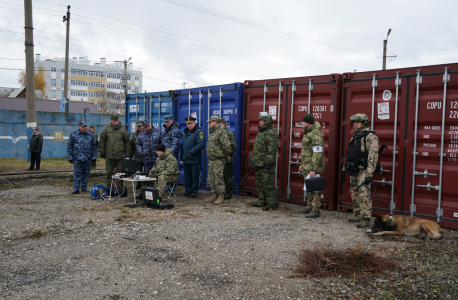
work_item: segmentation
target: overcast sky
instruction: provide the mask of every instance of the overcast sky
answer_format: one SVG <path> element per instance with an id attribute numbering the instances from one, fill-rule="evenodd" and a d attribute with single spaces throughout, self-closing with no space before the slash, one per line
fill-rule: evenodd
<path id="1" fill-rule="evenodd" d="M 65 56 L 65 23 L 61 22 L 67 6 L 71 4 L 70 57 L 88 56 L 90 61 L 97 62 L 104 56 L 109 63 L 131 57 L 134 65 L 143 69 L 143 89 L 149 92 L 183 88 L 183 82 L 192 87 L 223 84 L 248 80 L 316 75 L 354 71 L 381 70 L 383 43 L 389 28 L 393 29 L 388 39 L 388 55 L 397 56 L 396 60 L 387 62 L 387 69 L 457 62 L 458 50 L 458 1 L 452 0 L 428 1 L 414 0 L 410 1 L 362 1 L 234 0 L 229 1 L 213 0 L 135 0 L 125 1 L 103 0 L 33 0 L 34 52 L 50 58 Z M 17 80 L 19 71 L 6 69 L 25 69 L 23 0 L 0 0 L 0 87 L 19 87 Z"/>

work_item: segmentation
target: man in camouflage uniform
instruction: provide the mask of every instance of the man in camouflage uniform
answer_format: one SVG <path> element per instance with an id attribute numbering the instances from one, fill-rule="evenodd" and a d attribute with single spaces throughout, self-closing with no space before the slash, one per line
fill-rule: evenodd
<path id="1" fill-rule="evenodd" d="M 130 151 L 129 142 L 130 142 L 128 133 L 126 129 L 120 124 L 119 118 L 117 114 L 111 114 L 111 124 L 105 128 L 100 135 L 99 146 L 102 158 L 106 159 L 106 174 L 107 185 L 111 184 L 112 175 L 114 174 L 115 168 L 117 172 L 122 172 L 122 160 L 124 156 L 129 158 Z"/>
<path id="2" fill-rule="evenodd" d="M 352 137 L 349 144 L 349 148 L 346 161 L 344 165 L 340 177 L 343 182 L 345 179 L 345 172 L 348 171 L 350 179 L 350 186 L 353 205 L 353 217 L 347 221 L 357 224 L 357 228 L 364 228 L 369 227 L 371 213 L 370 190 L 370 184 L 378 161 L 379 139 L 369 126 L 369 119 L 365 114 L 359 113 L 350 117 L 350 121 L 353 122 L 354 129 Z"/>
<path id="3" fill-rule="evenodd" d="M 309 174 L 311 179 L 312 178 L 320 175 L 325 172 L 324 143 L 324 138 L 320 131 L 321 131 L 321 126 L 318 122 L 314 121 L 314 118 L 312 114 L 305 114 L 302 119 L 302 124 L 304 127 L 304 134 L 302 142 L 301 157 L 301 164 L 300 168 L 304 175 L 304 180 Z M 307 192 L 307 206 L 304 212 L 307 218 L 315 218 L 320 217 L 321 196 L 321 192 L 317 191 L 318 192 Z"/>
<path id="4" fill-rule="evenodd" d="M 226 126 L 225 120 L 226 119 L 222 118 L 218 120 L 221 125 L 221 128 L 225 130 L 229 138 L 230 143 L 231 147 L 231 151 L 228 157 L 227 157 L 224 169 L 224 176 L 226 191 L 224 198 L 226 200 L 231 198 L 233 194 L 233 178 L 232 178 L 234 158 L 234 154 L 237 148 L 236 140 L 234 135 Z"/>
<path id="5" fill-rule="evenodd" d="M 215 205 L 220 205 L 224 200 L 225 187 L 224 174 L 224 169 L 227 158 L 231 152 L 231 147 L 228 135 L 225 130 L 221 128 L 221 124 L 218 124 L 220 118 L 214 114 L 208 121 L 210 134 L 208 138 L 207 147 L 207 156 L 209 161 L 208 166 L 208 175 L 207 180 L 210 186 L 212 193 L 211 197 L 204 200 L 204 202 L 209 203 L 214 202 Z"/>
<path id="6" fill-rule="evenodd" d="M 254 144 L 252 158 L 252 164 L 255 170 L 255 178 L 258 196 L 258 201 L 250 203 L 252 206 L 263 207 L 263 210 L 276 210 L 279 204 L 277 197 L 277 192 L 275 186 L 275 165 L 278 148 L 278 137 L 277 132 L 272 129 L 272 118 L 267 112 L 261 112 L 259 115 L 259 120 L 260 127 L 258 127 L 259 132 L 256 137 Z"/>
<path id="7" fill-rule="evenodd" d="M 177 182 L 179 172 L 178 161 L 172 153 L 172 149 L 166 148 L 164 144 L 161 144 L 157 146 L 156 150 L 158 157 L 154 166 L 150 171 L 150 176 L 157 177 L 157 186 L 159 193 L 159 198 L 163 200 L 166 196 L 165 189 L 167 184 L 171 184 Z"/>
<path id="8" fill-rule="evenodd" d="M 136 123 L 137 127 L 137 131 L 132 134 L 130 141 L 130 156 L 132 159 L 134 155 L 135 157 L 135 161 L 136 171 L 142 171 L 143 169 L 143 163 L 141 154 L 137 151 L 136 147 L 136 143 L 138 136 L 144 129 L 143 124 L 142 126 L 142 121 L 137 121 Z"/>
<path id="9" fill-rule="evenodd" d="M 98 135 L 95 131 L 95 126 L 91 125 L 89 129 L 90 133 L 92 133 L 94 137 L 96 143 L 96 147 L 98 151 L 99 150 L 98 145 L 99 141 L 98 140 Z M 93 161 L 91 165 L 91 169 L 96 169 L 96 161 L 97 160 Z"/>
<path id="10" fill-rule="evenodd" d="M 87 131 L 87 124 L 83 121 L 78 122 L 78 130 L 71 133 L 67 145 L 67 155 L 68 161 L 74 166 L 73 185 L 73 190 L 71 194 L 78 194 L 81 186 L 81 192 L 87 192 L 87 181 L 90 173 L 91 161 L 96 161 L 97 151 L 96 143 L 93 134 Z"/>
<path id="11" fill-rule="evenodd" d="M 173 120 L 173 115 L 169 115 L 164 117 L 165 124 L 163 126 L 165 130 L 163 134 L 163 144 L 168 148 L 172 149 L 172 153 L 178 161 L 178 150 L 179 142 L 181 138 L 181 134 L 180 127 L 179 123 Z"/>
<path id="12" fill-rule="evenodd" d="M 162 134 L 161 130 L 153 127 L 149 120 L 144 120 L 142 123 L 144 129 L 138 136 L 136 142 L 136 149 L 138 153 L 142 156 L 142 160 L 145 168 L 145 170 L 151 170 L 155 163 L 157 158 L 156 147 L 162 143 Z"/>

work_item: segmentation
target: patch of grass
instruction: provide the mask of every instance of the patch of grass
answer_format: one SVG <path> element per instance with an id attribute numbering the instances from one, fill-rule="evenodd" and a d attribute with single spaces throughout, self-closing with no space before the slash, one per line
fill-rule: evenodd
<path id="1" fill-rule="evenodd" d="M 93 224 L 93 222 L 94 221 L 90 220 L 86 223 L 89 224 Z"/>
<path id="2" fill-rule="evenodd" d="M 237 212 L 233 209 L 227 209 L 223 211 L 226 212 L 227 212 L 235 214 Z"/>
<path id="3" fill-rule="evenodd" d="M 44 232 L 41 230 L 34 230 L 31 235 L 32 238 L 38 238 L 44 235 Z"/>
<path id="4" fill-rule="evenodd" d="M 395 299 L 395 295 L 393 293 L 389 292 L 383 292 L 379 297 L 379 299 L 383 299 L 390 300 Z"/>
<path id="5" fill-rule="evenodd" d="M 115 218 L 116 221 L 121 222 L 128 218 L 132 218 L 132 216 L 131 215 L 123 214 Z"/>
<path id="6" fill-rule="evenodd" d="M 8 159 L 2 158 L 0 161 L 0 173 L 4 173 L 24 171 L 28 170 L 30 166 L 30 162 L 27 161 L 27 159 L 9 158 Z M 72 165 L 68 161 L 66 157 L 62 158 L 49 158 L 41 160 L 40 171 L 56 170 L 73 170 Z M 105 160 L 98 157 L 97 162 L 97 169 L 105 169 Z"/>

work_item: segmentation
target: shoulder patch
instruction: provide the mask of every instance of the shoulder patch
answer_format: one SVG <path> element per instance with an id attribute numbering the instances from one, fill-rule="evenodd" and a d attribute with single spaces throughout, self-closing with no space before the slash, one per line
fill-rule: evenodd
<path id="1" fill-rule="evenodd" d="M 200 139 L 203 139 L 203 132 L 200 132 L 199 135 Z"/>

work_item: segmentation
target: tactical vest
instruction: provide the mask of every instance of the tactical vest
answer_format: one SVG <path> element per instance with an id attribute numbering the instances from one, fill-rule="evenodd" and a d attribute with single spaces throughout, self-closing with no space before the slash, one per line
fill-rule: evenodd
<path id="1" fill-rule="evenodd" d="M 347 171 L 350 176 L 354 176 L 360 170 L 366 170 L 368 162 L 367 163 L 369 151 L 367 150 L 366 141 L 366 136 L 370 133 L 375 133 L 371 131 L 368 131 L 360 135 L 356 136 L 350 141 L 349 148 L 347 152 L 347 157 L 345 162 L 345 166 Z M 361 143 L 364 137 L 364 151 L 361 150 Z"/>

